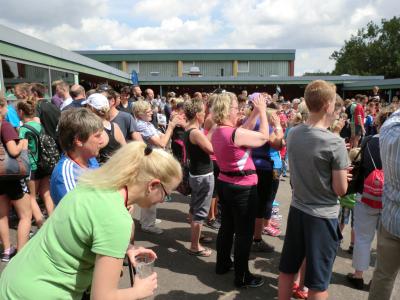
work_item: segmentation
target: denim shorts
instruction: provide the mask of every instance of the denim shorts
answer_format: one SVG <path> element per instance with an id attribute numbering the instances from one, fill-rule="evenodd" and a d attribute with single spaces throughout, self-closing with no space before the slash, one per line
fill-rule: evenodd
<path id="1" fill-rule="evenodd" d="M 298 272 L 305 257 L 306 259 L 305 286 L 314 291 L 323 291 L 327 290 L 331 278 L 333 265 L 342 236 L 339 227 L 338 219 L 328 219 L 312 216 L 292 206 L 291 205 L 289 213 L 286 234 L 283 248 L 279 268 L 280 272 L 288 274 L 294 274 Z"/>
<path id="2" fill-rule="evenodd" d="M 340 210 L 339 216 L 339 220 L 340 224 L 345 225 L 349 224 L 350 219 L 351 221 L 351 228 L 355 227 L 354 226 L 354 210 L 351 208 L 345 207 L 341 207 Z"/>

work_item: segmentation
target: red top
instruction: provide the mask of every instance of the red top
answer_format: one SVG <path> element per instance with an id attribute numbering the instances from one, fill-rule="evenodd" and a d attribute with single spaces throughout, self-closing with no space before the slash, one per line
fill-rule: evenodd
<path id="1" fill-rule="evenodd" d="M 355 125 L 361 125 L 359 121 L 358 115 L 359 116 L 361 116 L 361 122 L 364 122 L 365 115 L 363 107 L 361 104 L 357 104 L 354 110 L 354 119 Z"/>
<path id="2" fill-rule="evenodd" d="M 19 137 L 16 131 L 8 121 L 3 120 L 1 124 L 1 140 L 4 146 L 5 146 L 6 143 L 12 140 L 18 141 L 19 139 Z"/>

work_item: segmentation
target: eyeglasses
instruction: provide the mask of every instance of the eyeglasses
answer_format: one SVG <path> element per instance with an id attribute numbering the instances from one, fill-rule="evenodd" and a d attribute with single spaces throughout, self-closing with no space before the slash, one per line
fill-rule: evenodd
<path id="1" fill-rule="evenodd" d="M 163 202 L 170 202 L 172 199 L 171 195 L 167 193 L 167 192 L 163 184 L 160 182 L 160 184 L 163 190 L 164 194 L 165 195 L 163 200 L 165 201 Z"/>

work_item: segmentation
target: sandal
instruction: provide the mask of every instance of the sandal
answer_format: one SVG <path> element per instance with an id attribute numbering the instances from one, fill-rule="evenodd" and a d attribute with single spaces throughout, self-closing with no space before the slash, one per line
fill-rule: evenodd
<path id="1" fill-rule="evenodd" d="M 275 237 L 279 236 L 281 233 L 281 231 L 280 230 L 275 228 L 271 226 L 264 227 L 264 230 L 261 232 L 265 235 L 269 235 Z"/>
<path id="2" fill-rule="evenodd" d="M 188 253 L 191 255 L 197 256 L 200 257 L 207 257 L 211 256 L 212 252 L 212 250 L 208 248 L 204 248 L 204 249 L 197 251 L 193 251 L 195 250 L 188 249 Z"/>

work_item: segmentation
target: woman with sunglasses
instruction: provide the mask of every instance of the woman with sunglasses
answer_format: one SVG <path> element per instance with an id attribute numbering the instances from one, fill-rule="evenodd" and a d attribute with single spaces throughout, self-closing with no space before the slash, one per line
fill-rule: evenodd
<path id="1" fill-rule="evenodd" d="M 152 295 L 157 286 L 157 274 L 155 273 L 144 279 L 136 277 L 133 288 L 119 289 L 118 285 L 123 259 L 126 253 L 134 265 L 136 255 L 146 255 L 157 258 L 153 251 L 142 248 L 127 250 L 132 232 L 132 218 L 126 209 L 127 205 L 137 204 L 141 207 L 148 207 L 164 201 L 165 196 L 177 186 L 182 177 L 180 164 L 169 154 L 161 149 L 152 149 L 141 142 L 132 142 L 122 147 L 101 167 L 82 174 L 75 189 L 66 195 L 55 211 L 35 237 L 9 264 L 2 274 L 0 282 L 0 299 L 81 299 L 84 291 L 91 285 L 91 299 L 142 299 Z"/>

